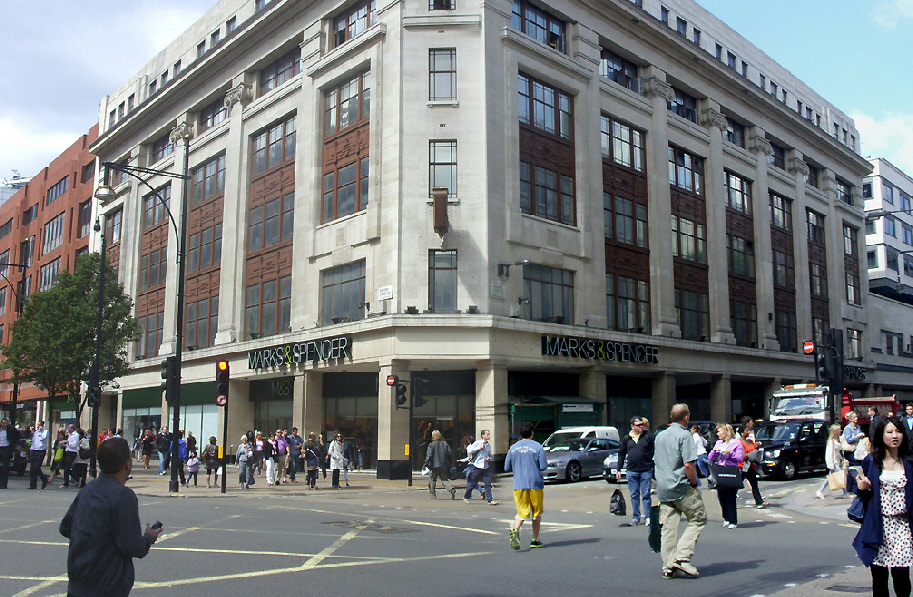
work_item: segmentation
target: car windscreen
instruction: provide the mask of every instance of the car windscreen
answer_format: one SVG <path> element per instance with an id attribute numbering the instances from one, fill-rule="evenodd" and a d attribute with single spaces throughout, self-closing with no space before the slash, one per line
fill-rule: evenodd
<path id="1" fill-rule="evenodd" d="M 822 408 L 821 406 L 814 397 L 797 397 L 795 398 L 788 398 L 780 400 L 776 407 L 776 411 L 783 412 L 799 410 L 818 409 Z"/>
<path id="2" fill-rule="evenodd" d="M 788 423 L 790 424 L 770 425 L 758 426 L 754 428 L 756 440 L 761 441 L 790 441 L 795 439 L 799 429 L 799 424 Z"/>

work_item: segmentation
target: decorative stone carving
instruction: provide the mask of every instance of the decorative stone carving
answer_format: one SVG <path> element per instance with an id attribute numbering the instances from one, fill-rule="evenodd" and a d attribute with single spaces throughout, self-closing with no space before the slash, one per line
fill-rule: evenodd
<path id="1" fill-rule="evenodd" d="M 674 99 L 675 95 L 671 85 L 654 76 L 653 77 L 645 78 L 643 82 L 643 87 L 644 95 L 649 98 L 656 97 L 656 96 L 664 98 L 668 102 L 670 102 Z"/>
<path id="2" fill-rule="evenodd" d="M 722 131 L 725 131 L 727 127 L 727 119 L 723 114 L 711 108 L 704 108 L 700 114 L 700 123 L 704 126 L 714 126 L 718 128 Z"/>
<path id="3" fill-rule="evenodd" d="M 242 109 L 252 98 L 252 86 L 242 82 L 237 85 L 236 87 L 229 89 L 224 98 L 224 106 L 228 109 L 229 113 L 234 105 L 240 103 L 242 104 Z"/>
<path id="4" fill-rule="evenodd" d="M 755 136 L 750 138 L 748 146 L 751 151 L 756 153 L 761 152 L 767 155 L 771 155 L 773 152 L 773 148 L 770 142 L 764 137 Z"/>
<path id="5" fill-rule="evenodd" d="M 194 136 L 193 125 L 187 121 L 180 123 L 170 132 L 169 139 L 172 145 L 177 145 L 178 141 L 191 138 Z"/>
<path id="6" fill-rule="evenodd" d="M 804 176 L 806 176 L 810 173 L 807 163 L 800 159 L 796 158 L 789 159 L 788 167 L 790 172 L 794 174 L 796 173 L 800 173 Z"/>

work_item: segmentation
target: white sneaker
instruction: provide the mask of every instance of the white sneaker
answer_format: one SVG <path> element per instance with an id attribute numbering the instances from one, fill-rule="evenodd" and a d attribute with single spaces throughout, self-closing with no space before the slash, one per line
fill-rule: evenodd
<path id="1" fill-rule="evenodd" d="M 731 524 L 727 527 L 730 529 L 736 529 L 737 527 L 737 525 L 735 524 Z"/>
<path id="2" fill-rule="evenodd" d="M 724 528 L 728 528 L 730 525 L 730 523 L 728 521 L 724 520 L 723 522 L 723 526 Z"/>
<path id="3" fill-rule="evenodd" d="M 644 525 L 649 526 L 650 524 L 650 518 L 648 517 L 647 516 L 644 520 Z"/>

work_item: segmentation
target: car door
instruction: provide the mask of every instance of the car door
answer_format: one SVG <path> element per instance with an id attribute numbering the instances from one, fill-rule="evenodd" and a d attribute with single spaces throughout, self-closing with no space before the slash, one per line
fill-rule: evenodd
<path id="1" fill-rule="evenodd" d="M 602 463 L 606 455 L 608 448 L 608 440 L 604 439 L 592 439 L 587 446 L 585 450 L 581 455 L 581 464 L 584 476 L 590 476 L 602 473 Z"/>
<path id="2" fill-rule="evenodd" d="M 797 470 L 802 471 L 809 470 L 812 466 L 812 455 L 814 451 L 814 437 L 812 431 L 812 423 L 803 423 L 800 428 L 796 438 L 797 456 Z"/>
<path id="3" fill-rule="evenodd" d="M 825 454 L 828 431 L 826 423 L 816 423 L 812 423 L 812 439 L 810 449 L 811 450 L 810 461 L 811 466 L 816 469 L 822 469 L 826 468 L 825 458 Z"/>

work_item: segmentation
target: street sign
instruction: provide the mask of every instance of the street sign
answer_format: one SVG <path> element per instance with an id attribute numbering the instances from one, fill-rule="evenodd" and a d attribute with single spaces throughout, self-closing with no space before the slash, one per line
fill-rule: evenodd
<path id="1" fill-rule="evenodd" d="M 221 407 L 224 407 L 227 403 L 227 398 L 228 397 L 223 394 L 221 394 L 216 397 L 216 404 Z"/>
<path id="2" fill-rule="evenodd" d="M 807 354 L 812 354 L 815 352 L 816 346 L 815 348 L 815 343 L 811 341 L 805 341 L 803 347 L 804 353 Z"/>

